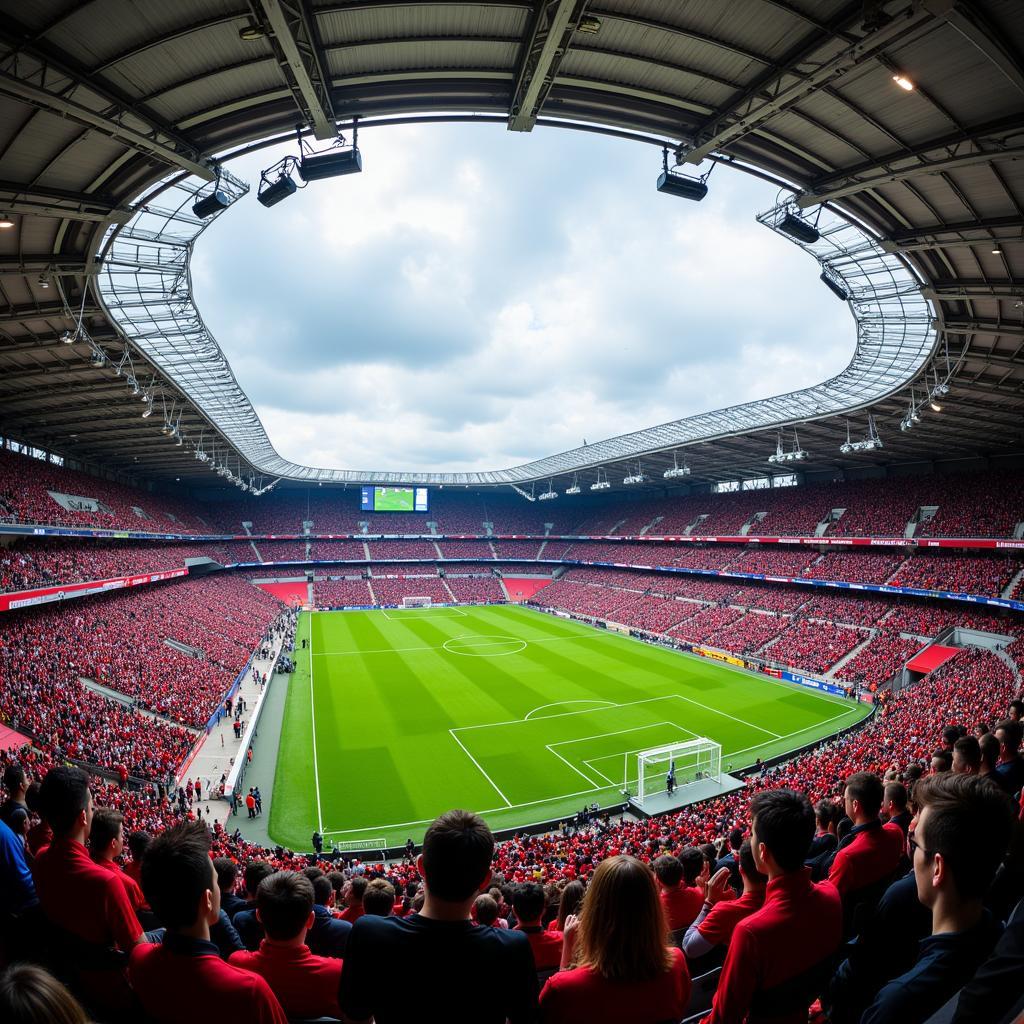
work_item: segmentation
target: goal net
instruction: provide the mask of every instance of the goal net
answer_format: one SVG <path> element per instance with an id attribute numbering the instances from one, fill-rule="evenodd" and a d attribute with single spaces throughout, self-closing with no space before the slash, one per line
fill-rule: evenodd
<path id="1" fill-rule="evenodd" d="M 430 596 L 407 596 L 402 598 L 402 608 L 410 608 L 429 607 L 433 604 Z"/>
<path id="2" fill-rule="evenodd" d="M 639 752 L 637 756 L 637 803 L 643 807 L 645 799 L 655 794 L 665 793 L 669 788 L 669 778 L 671 774 L 673 790 L 704 780 L 721 781 L 721 745 L 707 738 L 700 737 L 695 739 Z"/>

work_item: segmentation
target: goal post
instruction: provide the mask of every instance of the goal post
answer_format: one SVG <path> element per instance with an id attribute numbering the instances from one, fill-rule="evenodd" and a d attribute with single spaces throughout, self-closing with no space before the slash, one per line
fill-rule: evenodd
<path id="1" fill-rule="evenodd" d="M 426 607 L 428 608 L 432 606 L 432 598 L 428 596 L 405 596 L 402 600 L 402 608 L 417 608 Z"/>
<path id="2" fill-rule="evenodd" d="M 721 782 L 721 745 L 705 737 L 699 737 L 691 740 L 637 752 L 637 788 L 636 803 L 642 807 L 646 798 L 667 791 L 669 774 L 673 777 L 673 790 L 698 781 L 710 780 L 716 782 Z"/>

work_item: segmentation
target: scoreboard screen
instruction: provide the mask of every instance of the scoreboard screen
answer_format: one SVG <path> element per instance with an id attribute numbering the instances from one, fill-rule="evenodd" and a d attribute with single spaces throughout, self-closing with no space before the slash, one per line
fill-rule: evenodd
<path id="1" fill-rule="evenodd" d="M 402 487 L 364 486 L 361 490 L 361 510 L 367 512 L 429 512 L 429 493 L 426 487 Z"/>

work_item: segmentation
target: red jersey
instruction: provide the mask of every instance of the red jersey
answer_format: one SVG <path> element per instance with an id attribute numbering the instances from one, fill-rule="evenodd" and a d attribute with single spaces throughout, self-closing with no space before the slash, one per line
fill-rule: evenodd
<path id="1" fill-rule="evenodd" d="M 668 930 L 672 932 L 689 927 L 698 916 L 702 908 L 704 900 L 701 890 L 696 887 L 688 887 L 681 883 L 673 888 L 662 888 L 660 894 L 660 898 L 665 912 Z"/>
<path id="2" fill-rule="evenodd" d="M 718 902 L 713 905 L 706 916 L 697 926 L 697 932 L 712 946 L 727 945 L 738 923 L 762 907 L 765 899 L 765 893 L 762 889 L 750 892 L 746 892 L 736 899 Z"/>
<path id="3" fill-rule="evenodd" d="M 533 954 L 535 966 L 538 971 L 546 970 L 560 966 L 563 948 L 563 931 L 546 931 L 538 925 L 527 927 L 520 925 L 515 930 L 523 932 L 527 937 Z"/>
<path id="4" fill-rule="evenodd" d="M 701 1024 L 743 1024 L 757 994 L 777 987 L 804 974 L 832 955 L 840 944 L 842 933 L 842 908 L 839 894 L 830 882 L 811 883 L 809 867 L 768 881 L 763 907 L 740 921 L 735 926 L 711 1013 Z M 771 1017 L 773 1024 L 806 1024 L 808 1010 L 805 1005 L 800 1011 Z"/>
<path id="5" fill-rule="evenodd" d="M 863 888 L 894 874 L 903 852 L 903 837 L 901 829 L 883 827 L 878 820 L 859 827 L 852 841 L 838 851 L 833 861 L 829 874 L 829 878 L 842 897 Z"/>
<path id="6" fill-rule="evenodd" d="M 56 838 L 36 859 L 33 872 L 37 891 L 43 911 L 49 919 L 70 933 L 99 946 L 116 946 L 127 953 L 142 936 L 142 929 L 122 884 L 112 873 L 92 861 L 82 843 L 66 838 Z"/>
<path id="7" fill-rule="evenodd" d="M 112 874 L 123 886 L 134 911 L 142 910 L 147 906 L 144 895 L 137 881 L 131 877 L 113 861 L 103 860 L 94 862 L 98 866 Z"/>
<path id="8" fill-rule="evenodd" d="M 684 956 L 679 949 L 671 949 L 671 968 L 648 980 L 637 982 L 608 981 L 590 967 L 581 967 L 556 973 L 549 978 L 540 995 L 541 1020 L 546 1024 L 621 1024 L 627 1020 L 630 1024 L 656 1024 L 663 1021 L 681 1019 L 686 1010 L 690 996 L 691 982 Z"/>
<path id="9" fill-rule="evenodd" d="M 348 921 L 350 923 L 354 924 L 356 920 L 363 916 L 365 912 L 361 903 L 360 904 L 345 907 L 337 916 L 342 920 Z"/>
<path id="10" fill-rule="evenodd" d="M 285 1013 L 265 980 L 259 975 L 222 961 L 215 944 L 167 932 L 161 945 L 144 944 L 135 947 L 130 956 L 128 972 L 131 984 L 148 1015 L 156 1021 L 172 1024 L 222 1024 L 226 1021 L 245 1021 L 254 1024 L 289 1024 Z"/>
<path id="11" fill-rule="evenodd" d="M 257 952 L 241 951 L 233 953 L 228 959 L 229 964 L 254 972 L 264 978 L 288 1015 L 297 1018 L 341 1017 L 337 996 L 343 963 L 342 959 L 314 956 L 306 945 L 296 946 L 281 944 L 269 939 L 263 939 Z"/>

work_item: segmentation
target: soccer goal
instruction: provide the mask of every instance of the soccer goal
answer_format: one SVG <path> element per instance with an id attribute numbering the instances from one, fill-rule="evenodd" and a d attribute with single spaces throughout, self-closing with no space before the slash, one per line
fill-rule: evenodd
<path id="1" fill-rule="evenodd" d="M 707 738 L 699 737 L 692 740 L 642 751 L 637 754 L 637 788 L 636 803 L 642 807 L 646 798 L 663 793 L 669 788 L 668 779 L 672 776 L 672 789 L 676 790 L 695 782 L 710 780 L 716 782 L 721 782 L 721 745 Z"/>
<path id="2" fill-rule="evenodd" d="M 405 596 L 402 600 L 402 608 L 420 608 L 432 606 L 432 599 L 428 596 Z"/>

